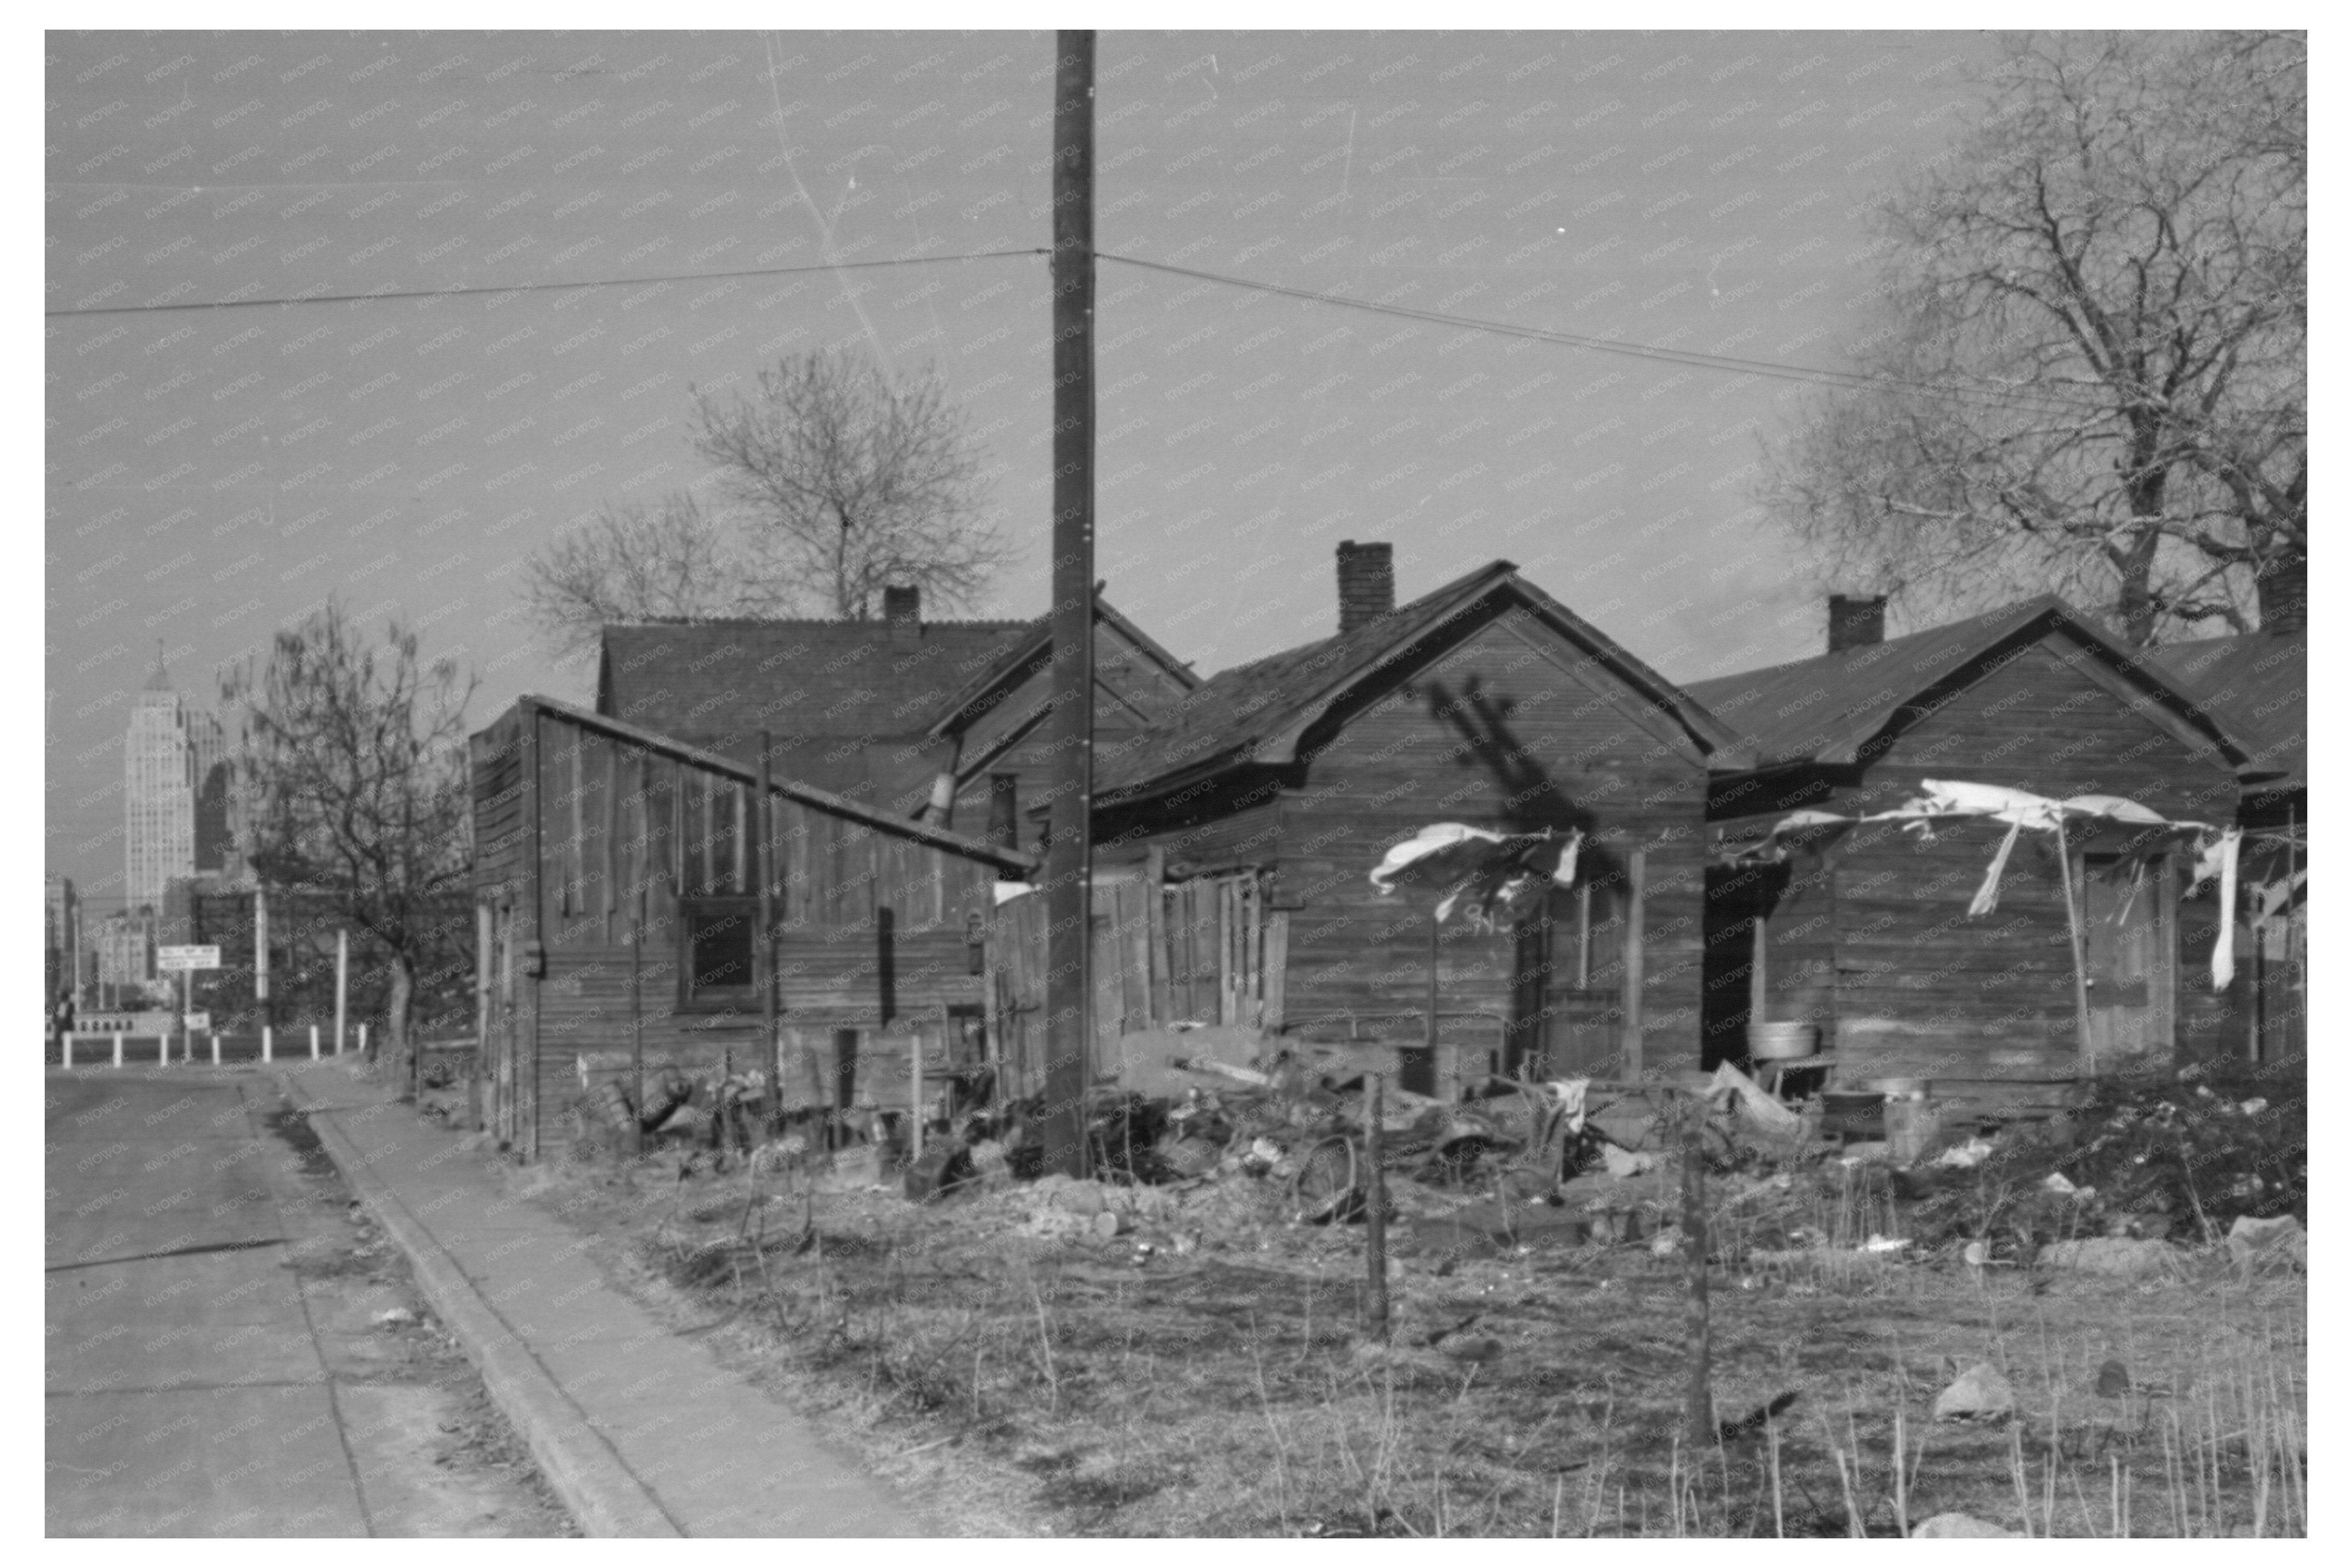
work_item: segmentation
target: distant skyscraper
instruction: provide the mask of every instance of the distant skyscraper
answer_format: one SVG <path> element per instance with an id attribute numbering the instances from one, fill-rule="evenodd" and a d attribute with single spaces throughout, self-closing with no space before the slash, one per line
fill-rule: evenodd
<path id="1" fill-rule="evenodd" d="M 79 935 L 79 910 L 74 882 L 54 873 L 47 877 L 45 930 L 45 1000 L 53 1006 L 59 995 L 76 988 L 80 948 Z"/>
<path id="2" fill-rule="evenodd" d="M 126 743 L 126 904 L 132 912 L 145 905 L 161 910 L 167 882 L 202 871 L 223 869 L 228 846 L 226 747 L 221 725 L 210 713 L 187 708 L 171 687 L 159 648 L 158 662 L 134 707 Z"/>

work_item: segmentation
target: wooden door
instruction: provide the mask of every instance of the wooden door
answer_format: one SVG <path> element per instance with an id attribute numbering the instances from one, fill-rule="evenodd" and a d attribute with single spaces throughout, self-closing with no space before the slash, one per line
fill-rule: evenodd
<path id="1" fill-rule="evenodd" d="M 2172 903 L 2177 896 L 2174 871 L 2168 857 L 2130 860 L 2088 854 L 2077 861 L 2092 1065 L 2098 1071 L 2152 1057 L 2169 1058 L 2173 1050 L 2173 990 L 2175 973 Z"/>
<path id="2" fill-rule="evenodd" d="M 1540 922 L 1540 951 L 1532 955 L 1523 938 L 1522 973 L 1531 960 L 1541 966 L 1540 1012 L 1533 1029 L 1522 1031 L 1535 1053 L 1529 1070 L 1548 1078 L 1609 1076 L 1618 1071 L 1626 1019 L 1622 993 L 1624 972 L 1624 891 L 1619 880 L 1584 882 L 1551 894 L 1547 916 Z"/>

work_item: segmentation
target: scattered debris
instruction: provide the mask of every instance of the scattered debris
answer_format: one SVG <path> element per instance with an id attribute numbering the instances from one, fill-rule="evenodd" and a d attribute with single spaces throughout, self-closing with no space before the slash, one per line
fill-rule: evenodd
<path id="1" fill-rule="evenodd" d="M 418 1322 L 417 1314 L 407 1308 L 395 1306 L 377 1312 L 373 1320 L 379 1328 L 398 1328 L 414 1324 Z"/>
<path id="2" fill-rule="evenodd" d="M 1647 1152 L 1622 1150 L 1612 1144 L 1604 1145 L 1601 1152 L 1604 1168 L 1609 1176 L 1622 1179 L 1639 1176 L 1649 1172 L 1657 1166 L 1657 1155 Z"/>
<path id="3" fill-rule="evenodd" d="M 1947 1148 L 1933 1160 L 1932 1164 L 1940 1167 L 1957 1169 L 1970 1169 L 1979 1165 L 1994 1152 L 1994 1145 L 1981 1137 L 1971 1137 L 1966 1143 Z"/>
<path id="4" fill-rule="evenodd" d="M 2256 1269 L 2280 1267 L 2301 1270 L 2306 1267 L 2306 1235 L 2301 1223 L 2291 1214 L 2268 1220 L 2242 1216 L 2234 1221 L 2224 1241 L 2229 1254 L 2242 1274 L 2250 1276 Z"/>
<path id="5" fill-rule="evenodd" d="M 2000 1419 L 2011 1415 L 2015 1407 L 2014 1391 L 2006 1376 L 1990 1363 L 1979 1363 L 1964 1373 L 1937 1396 L 1931 1414 L 1937 1421 Z"/>

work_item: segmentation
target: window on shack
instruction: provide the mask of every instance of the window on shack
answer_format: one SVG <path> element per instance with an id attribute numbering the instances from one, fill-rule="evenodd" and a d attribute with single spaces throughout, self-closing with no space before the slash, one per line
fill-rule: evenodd
<path id="1" fill-rule="evenodd" d="M 755 961 L 758 903 L 754 896 L 689 897 L 680 901 L 680 931 L 685 948 L 681 968 L 682 1007 L 709 1009 L 747 1007 L 758 998 Z"/>

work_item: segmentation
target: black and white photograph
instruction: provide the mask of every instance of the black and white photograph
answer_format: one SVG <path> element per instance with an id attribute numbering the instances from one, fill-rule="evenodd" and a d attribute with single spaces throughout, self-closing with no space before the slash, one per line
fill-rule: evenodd
<path id="1" fill-rule="evenodd" d="M 2183 9 L 1911 14 L 1825 6 L 1659 16 L 1659 30 L 1487 30 L 1505 21 L 1634 21 L 1591 11 L 1141 9 L 1150 28 L 1055 29 L 1015 9 L 719 16 L 707 30 L 324 29 L 43 31 L 44 1535 L 52 1538 L 2308 1538 L 2307 34 Z"/>

